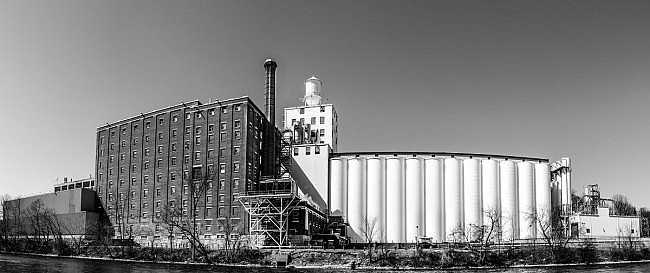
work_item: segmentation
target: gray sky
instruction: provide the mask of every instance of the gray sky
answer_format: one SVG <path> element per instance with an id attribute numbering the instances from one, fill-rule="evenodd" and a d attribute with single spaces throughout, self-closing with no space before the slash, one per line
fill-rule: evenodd
<path id="1" fill-rule="evenodd" d="M 584 184 L 599 183 L 605 197 L 618 192 L 629 197 L 635 206 L 650 206 L 649 160 L 650 65 L 650 1 L 203 1 L 62 1 L 0 0 L 0 194 L 23 195 L 51 190 L 57 177 L 85 177 L 94 172 L 96 126 L 184 101 L 249 96 L 262 108 L 263 104 L 263 61 L 270 56 L 278 61 L 278 109 L 299 104 L 297 98 L 304 93 L 303 81 L 313 74 L 324 80 L 324 95 L 340 114 L 340 151 L 442 151 L 505 154 L 549 158 L 572 157 L 574 189 L 581 190 Z"/>

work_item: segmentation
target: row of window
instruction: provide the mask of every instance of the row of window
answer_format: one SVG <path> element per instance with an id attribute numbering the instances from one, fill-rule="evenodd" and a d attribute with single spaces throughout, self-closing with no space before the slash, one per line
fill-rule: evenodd
<path id="1" fill-rule="evenodd" d="M 311 121 L 310 124 L 312 125 L 316 125 L 316 117 L 311 117 Z M 321 116 L 320 119 L 320 124 L 325 124 L 325 117 Z M 297 120 L 298 119 L 292 119 L 291 123 L 292 125 L 296 124 Z M 300 123 L 305 124 L 305 118 L 300 118 Z"/>
<path id="2" fill-rule="evenodd" d="M 234 139 L 239 140 L 241 139 L 241 130 L 234 130 Z M 227 136 L 226 132 L 220 132 L 220 138 L 222 142 L 227 142 Z M 214 134 L 209 134 L 208 137 L 208 143 L 214 143 Z M 196 136 L 195 141 L 196 145 L 201 145 L 201 136 Z M 190 143 L 188 139 L 185 143 L 185 148 L 189 150 L 189 145 Z M 111 142 L 110 146 L 110 150 L 115 150 L 115 144 Z M 176 144 L 172 142 L 172 151 L 176 151 Z M 100 156 L 103 156 L 105 153 L 103 147 L 100 151 Z M 162 145 L 159 145 L 159 154 L 162 154 Z M 124 147 L 126 146 L 126 142 L 122 140 L 121 146 Z M 133 138 L 134 144 L 137 144 L 138 138 Z M 145 142 L 149 142 L 148 136 L 145 136 Z M 162 139 L 162 133 L 159 133 L 159 139 L 163 140 Z M 148 155 L 148 147 L 145 151 L 145 155 Z M 324 130 L 322 133 L 324 134 Z"/>
<path id="3" fill-rule="evenodd" d="M 295 156 L 299 156 L 300 154 L 300 147 L 294 147 L 293 154 Z M 304 147 L 305 149 L 305 155 L 310 155 L 311 153 L 311 147 Z M 314 149 L 314 154 L 320 154 L 320 148 L 319 146 L 315 146 Z"/>
<path id="4" fill-rule="evenodd" d="M 226 174 L 226 163 L 219 163 L 219 174 Z M 240 169 L 240 162 L 233 162 L 233 166 L 232 173 L 238 173 Z M 208 167 L 208 174 L 210 175 L 214 174 L 214 165 L 210 164 Z M 176 172 L 170 172 L 170 180 L 175 180 L 176 176 Z M 197 159 L 194 161 L 200 161 L 199 156 L 200 158 L 200 152 L 196 152 Z M 144 183 L 146 184 L 148 181 L 148 175 L 144 175 Z M 108 173 L 109 175 L 113 175 L 113 168 L 109 168 Z M 136 172 L 137 166 L 135 163 L 132 167 L 133 172 Z M 123 165 L 120 168 L 120 173 L 124 173 L 125 169 Z M 161 168 L 162 160 L 158 160 L 158 168 Z M 103 177 L 103 173 L 99 173 L 99 178 L 100 182 Z M 150 162 L 145 162 L 144 169 L 148 169 L 148 163 Z M 175 166 L 175 158 L 172 158 L 172 166 Z M 158 180 L 162 180 L 162 175 L 158 173 Z M 186 163 L 190 163 L 187 155 L 186 158 Z M 186 178 L 188 171 L 185 171 Z"/>
<path id="5" fill-rule="evenodd" d="M 208 114 L 212 116 L 215 115 L 215 110 L 216 109 L 212 108 L 207 110 Z M 235 111 L 241 111 L 241 104 L 235 104 L 234 107 Z M 145 127 L 150 129 L 151 125 L 151 121 L 147 120 L 146 122 L 145 120 Z M 164 118 L 159 118 L 158 123 L 160 126 L 164 125 Z M 177 122 L 178 120 L 178 115 L 173 115 L 172 118 L 172 122 Z M 223 106 L 220 111 L 223 113 L 227 113 L 227 106 Z M 196 115 L 197 118 L 203 118 L 203 116 L 202 112 L 197 112 Z M 192 117 L 192 113 L 187 113 L 186 115 L 186 119 L 190 120 Z M 138 124 L 134 124 L 133 126 L 133 130 L 136 131 L 138 130 Z M 126 134 L 126 128 L 122 128 L 121 130 L 122 134 Z M 111 131 L 111 137 L 115 136 L 115 131 Z M 103 139 L 102 137 L 101 143 L 103 143 Z"/>
<path id="6" fill-rule="evenodd" d="M 320 112 L 325 112 L 325 106 L 320 106 Z M 300 114 L 305 114 L 305 108 L 300 108 Z"/>

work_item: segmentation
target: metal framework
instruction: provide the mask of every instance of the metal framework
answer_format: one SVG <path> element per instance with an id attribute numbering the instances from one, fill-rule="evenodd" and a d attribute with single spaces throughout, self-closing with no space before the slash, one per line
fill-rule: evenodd
<path id="1" fill-rule="evenodd" d="M 240 202 L 243 206 L 250 216 L 249 227 L 250 234 L 256 246 L 280 246 L 287 245 L 288 241 L 288 233 L 289 215 L 296 207 L 301 199 L 298 196 L 297 187 L 295 181 L 290 178 L 268 179 L 260 182 L 260 190 L 256 191 L 250 191 L 245 195 L 239 197 Z"/>

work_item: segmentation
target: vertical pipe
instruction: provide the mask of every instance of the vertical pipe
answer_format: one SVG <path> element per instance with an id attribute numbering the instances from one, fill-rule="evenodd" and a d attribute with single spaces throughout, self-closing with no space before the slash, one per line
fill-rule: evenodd
<path id="1" fill-rule="evenodd" d="M 351 241 L 359 243 L 366 242 L 366 236 L 369 235 L 366 230 L 366 218 L 367 214 L 366 205 L 367 190 L 366 183 L 366 158 L 352 158 L 348 160 L 348 206 L 349 210 L 347 214 L 351 232 L 349 234 Z"/>
<path id="2" fill-rule="evenodd" d="M 404 229 L 405 223 L 405 185 L 404 162 L 403 158 L 395 157 L 387 158 L 386 181 L 387 188 L 386 213 L 386 224 L 387 242 L 392 243 L 404 243 L 406 238 Z"/>
<path id="3" fill-rule="evenodd" d="M 448 241 L 455 241 L 463 238 L 457 238 L 458 232 L 464 229 L 463 218 L 462 189 L 463 189 L 461 177 L 461 167 L 459 161 L 454 158 L 446 158 L 444 161 L 444 189 L 445 198 L 444 196 L 445 204 L 445 236 Z"/>
<path id="4" fill-rule="evenodd" d="M 431 237 L 434 242 L 444 242 L 444 229 L 444 183 L 442 169 L 442 162 L 435 158 L 429 158 L 425 160 L 425 207 L 426 215 L 425 219 L 426 223 L 426 236 Z"/>
<path id="5" fill-rule="evenodd" d="M 265 78 L 265 113 L 269 122 L 269 127 L 267 133 L 267 156 L 269 173 L 275 178 L 277 178 L 276 153 L 276 135 L 275 112 L 275 77 L 277 65 L 275 61 L 271 59 L 267 59 L 264 64 L 266 77 Z"/>
<path id="6" fill-rule="evenodd" d="M 421 237 L 425 228 L 425 217 L 424 196 L 425 192 L 424 185 L 424 173 L 423 158 L 408 158 L 406 161 L 406 205 L 406 242 L 415 242 L 417 237 Z"/>
<path id="7" fill-rule="evenodd" d="M 368 230 L 372 232 L 372 242 L 386 242 L 386 235 L 385 231 L 386 221 L 386 192 L 385 159 L 381 157 L 375 157 L 367 159 L 367 210 Z"/>

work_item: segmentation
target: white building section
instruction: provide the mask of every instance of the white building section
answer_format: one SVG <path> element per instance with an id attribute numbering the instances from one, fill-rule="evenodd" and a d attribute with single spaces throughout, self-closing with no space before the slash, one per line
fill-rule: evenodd
<path id="1" fill-rule="evenodd" d="M 535 238 L 536 228 L 535 215 L 536 209 L 535 196 L 534 173 L 533 165 L 529 162 L 524 161 L 517 164 L 518 170 L 518 186 L 519 206 L 518 204 L 519 212 L 519 238 L 524 239 L 528 239 Z"/>
<path id="2" fill-rule="evenodd" d="M 503 238 L 507 240 L 516 239 L 518 232 L 517 188 L 517 182 L 515 162 L 511 161 L 500 161 L 500 184 L 501 206 L 501 221 Z"/>
<path id="3" fill-rule="evenodd" d="M 499 172 L 498 161 L 491 159 L 484 159 L 482 162 L 482 180 L 483 184 L 482 190 L 483 212 L 483 224 L 491 226 L 496 217 L 500 215 L 500 201 Z"/>
<path id="4" fill-rule="evenodd" d="M 329 204 L 330 213 L 335 214 L 344 214 L 348 212 L 347 207 L 347 195 L 348 189 L 347 176 L 348 172 L 347 163 L 347 159 L 343 158 L 334 158 L 330 160 L 330 179 Z M 321 191 L 321 196 L 323 193 Z"/>
<path id="5" fill-rule="evenodd" d="M 292 146 L 292 155 L 291 174 L 300 189 L 299 195 L 302 199 L 306 199 L 323 211 L 327 211 L 327 204 L 329 157 L 329 146 L 326 144 L 303 144 Z"/>
<path id="6" fill-rule="evenodd" d="M 578 228 L 576 236 L 580 238 L 597 238 L 601 239 L 621 237 L 628 238 L 636 238 L 640 237 L 640 220 L 638 216 L 622 216 L 610 215 L 610 209 L 606 207 L 598 207 L 596 215 L 577 213 L 571 216 L 570 217 L 570 222 Z"/>
<path id="7" fill-rule="evenodd" d="M 445 158 L 444 163 L 445 168 L 444 175 L 445 201 L 445 228 L 447 240 L 459 239 L 454 235 L 458 235 L 458 231 L 462 231 L 464 229 L 463 220 L 463 204 L 462 193 L 463 187 L 461 177 L 461 166 L 456 158 Z"/>

